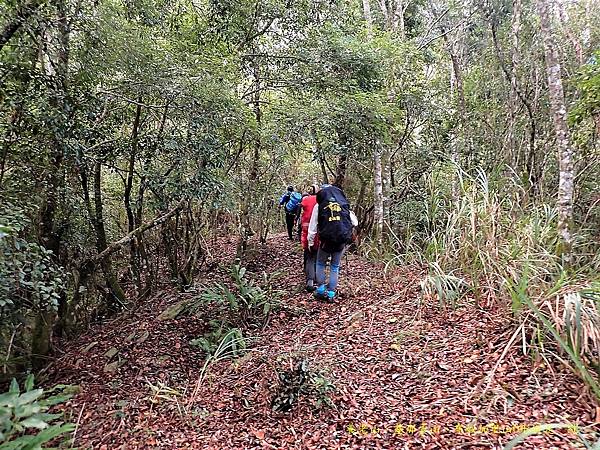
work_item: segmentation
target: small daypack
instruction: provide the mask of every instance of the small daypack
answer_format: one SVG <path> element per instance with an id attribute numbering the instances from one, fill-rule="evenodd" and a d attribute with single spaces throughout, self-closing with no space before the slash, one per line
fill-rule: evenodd
<path id="1" fill-rule="evenodd" d="M 341 189 L 334 186 L 328 186 L 317 193 L 317 201 L 319 206 L 318 219 L 318 233 L 322 242 L 341 246 L 342 245 L 351 242 L 353 226 L 350 216 L 350 205 Z"/>
<path id="2" fill-rule="evenodd" d="M 298 210 L 299 205 L 302 199 L 302 195 L 298 192 L 292 192 L 288 201 L 285 206 L 286 213 L 295 214 Z"/>

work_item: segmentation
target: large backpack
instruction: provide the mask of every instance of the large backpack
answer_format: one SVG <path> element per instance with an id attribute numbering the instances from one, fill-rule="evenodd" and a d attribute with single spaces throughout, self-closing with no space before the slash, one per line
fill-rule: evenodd
<path id="1" fill-rule="evenodd" d="M 288 201 L 285 205 L 285 209 L 287 213 L 291 214 L 295 214 L 297 211 L 300 203 L 302 199 L 302 195 L 298 192 L 292 192 Z"/>
<path id="2" fill-rule="evenodd" d="M 318 215 L 318 232 L 321 241 L 339 246 L 351 242 L 353 226 L 350 216 L 350 205 L 341 189 L 334 186 L 328 186 L 317 193 L 317 201 L 319 206 Z"/>

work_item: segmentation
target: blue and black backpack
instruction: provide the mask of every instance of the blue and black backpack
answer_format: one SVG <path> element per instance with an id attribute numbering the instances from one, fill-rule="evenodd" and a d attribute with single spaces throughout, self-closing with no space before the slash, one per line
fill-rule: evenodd
<path id="1" fill-rule="evenodd" d="M 342 190 L 335 186 L 328 186 L 317 193 L 317 201 L 319 206 L 318 215 L 318 229 L 319 237 L 322 242 L 340 246 L 352 242 L 352 237 L 353 225 L 350 216 L 350 206 Z"/>
<path id="2" fill-rule="evenodd" d="M 292 192 L 288 201 L 285 205 L 285 209 L 287 213 L 292 214 L 293 214 L 297 213 L 299 205 L 302 199 L 302 195 L 298 192 Z"/>

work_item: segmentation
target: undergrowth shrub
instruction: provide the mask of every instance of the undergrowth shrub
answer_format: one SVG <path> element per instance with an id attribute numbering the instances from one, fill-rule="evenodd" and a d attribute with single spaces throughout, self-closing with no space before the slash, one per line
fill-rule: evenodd
<path id="1" fill-rule="evenodd" d="M 561 264 L 556 226 L 557 214 L 554 205 L 533 202 L 518 177 L 497 173 L 490 178 L 482 169 L 470 175 L 459 169 L 442 168 L 426 176 L 423 185 L 422 207 L 417 207 L 411 199 L 409 208 L 392 206 L 391 219 L 403 222 L 393 227 L 388 236 L 397 252 L 386 259 L 386 269 L 391 265 L 415 263 L 425 268 L 426 273 L 421 282 L 423 300 L 437 300 L 441 306 L 456 308 L 469 292 L 478 299 L 485 298 L 489 302 L 507 302 L 516 321 L 527 329 L 530 337 L 521 347 L 544 358 L 551 353 L 578 373 L 600 399 L 600 389 L 597 384 L 600 341 L 599 272 L 600 253 L 593 237 L 593 230 L 580 229 L 576 232 L 574 250 L 576 261 L 574 268 L 567 270 Z M 450 188 L 452 169 L 458 182 L 458 195 L 453 198 Z M 543 345 L 539 336 L 546 336 L 555 346 Z M 387 251 L 377 250 L 377 254 L 385 256 Z M 405 211 L 412 211 L 414 216 L 407 215 Z"/>
<path id="2" fill-rule="evenodd" d="M 216 283 L 204 290 L 195 304 L 195 308 L 199 309 L 206 304 L 215 304 L 220 306 L 226 321 L 234 325 L 238 324 L 246 326 L 251 324 L 260 325 L 265 325 L 268 321 L 272 312 L 279 306 L 279 300 L 281 293 L 273 287 L 272 277 L 263 272 L 261 285 L 248 278 L 246 269 L 238 264 L 233 264 L 230 274 L 233 285 L 232 289 L 223 283 Z"/>
<path id="3" fill-rule="evenodd" d="M 22 390 L 14 378 L 8 391 L 0 395 L 0 450 L 36 450 L 60 437 L 64 437 L 75 430 L 75 426 L 71 424 L 66 424 L 60 421 L 62 414 L 47 413 L 50 407 L 64 402 L 72 396 L 69 392 L 73 390 L 72 386 L 59 385 L 45 393 L 42 388 L 34 389 L 34 375 L 29 375 L 25 381 Z M 57 394 L 49 396 L 47 394 L 58 391 Z"/>
<path id="4" fill-rule="evenodd" d="M 209 320 L 210 331 L 203 336 L 192 340 L 190 344 L 199 348 L 209 355 L 215 354 L 216 350 L 220 347 L 225 351 L 231 352 L 234 357 L 239 356 L 246 348 L 246 343 L 242 331 L 238 328 L 230 328 L 224 321 Z"/>
<path id="5" fill-rule="evenodd" d="M 330 396 L 337 390 L 335 386 L 329 378 L 325 370 L 317 368 L 309 369 L 309 363 L 305 358 L 295 363 L 289 361 L 285 370 L 277 370 L 277 376 L 279 381 L 279 385 L 275 394 L 271 402 L 271 407 L 274 411 L 283 412 L 287 412 L 291 410 L 302 396 L 306 397 L 312 404 L 315 409 L 320 409 L 324 407 L 329 407 L 336 408 Z"/>

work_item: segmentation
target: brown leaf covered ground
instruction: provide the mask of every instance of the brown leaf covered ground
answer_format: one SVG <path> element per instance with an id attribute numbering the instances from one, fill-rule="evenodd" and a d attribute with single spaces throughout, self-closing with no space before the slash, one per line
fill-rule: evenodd
<path id="1" fill-rule="evenodd" d="M 286 291 L 281 306 L 264 329 L 244 330 L 253 337 L 250 352 L 237 361 L 221 361 L 209 367 L 206 378 L 192 396 L 206 356 L 188 343 L 205 332 L 212 311 L 163 322 L 156 317 L 169 306 L 198 293 L 163 292 L 107 324 L 98 325 L 68 345 L 63 356 L 50 367 L 50 382 L 80 384 L 82 391 L 67 405 L 72 421 L 78 423 L 75 445 L 81 448 L 108 449 L 160 448 L 235 449 L 271 448 L 284 449 L 419 449 L 500 448 L 526 426 L 551 423 L 571 424 L 587 435 L 596 426 L 596 405 L 578 379 L 559 365 L 549 368 L 522 353 L 520 336 L 500 363 L 489 386 L 487 375 L 493 370 L 516 326 L 498 305 L 479 305 L 472 299 L 454 311 L 445 311 L 434 301 L 420 299 L 418 268 L 400 268 L 383 275 L 383 266 L 350 255 L 342 268 L 340 294 L 337 304 L 318 303 L 302 290 L 301 251 L 279 234 L 257 248 L 246 265 L 253 273 L 287 271 L 292 281 L 277 287 Z M 269 406 L 279 386 L 276 369 L 283 369 L 301 357 L 307 358 L 312 371 L 319 372 L 337 388 L 330 397 L 335 407 L 318 407 L 316 395 L 304 395 L 290 413 L 274 413 Z M 584 448 L 570 429 L 532 436 L 516 448 L 541 449 Z M 197 287 L 226 277 L 236 244 L 231 240 L 212 250 L 220 253 L 217 263 L 201 274 Z"/>

